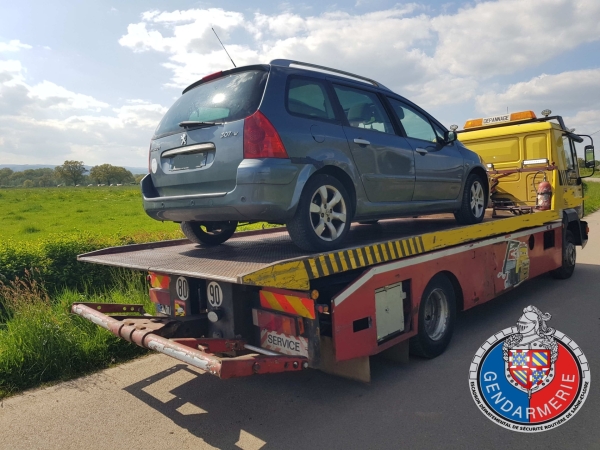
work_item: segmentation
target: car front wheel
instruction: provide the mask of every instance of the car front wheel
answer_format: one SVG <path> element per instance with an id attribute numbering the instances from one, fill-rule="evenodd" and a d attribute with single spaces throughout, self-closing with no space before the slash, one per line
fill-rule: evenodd
<path id="1" fill-rule="evenodd" d="M 352 208 L 349 195 L 341 182 L 331 175 L 320 174 L 314 176 L 307 182 L 301 195 L 295 215 L 286 225 L 289 234 L 295 244 L 303 250 L 312 251 L 329 251 L 339 247 L 350 229 Z"/>
<path id="2" fill-rule="evenodd" d="M 463 192 L 463 196 L 460 209 L 454 214 L 456 219 L 459 224 L 464 225 L 476 224 L 482 222 L 485 214 L 487 192 L 484 182 L 478 174 L 470 174 L 467 178 Z"/>

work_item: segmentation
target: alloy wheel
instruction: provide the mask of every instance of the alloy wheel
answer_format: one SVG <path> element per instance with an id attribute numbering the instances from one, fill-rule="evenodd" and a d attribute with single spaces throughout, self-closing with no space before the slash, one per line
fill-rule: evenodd
<path id="1" fill-rule="evenodd" d="M 312 195 L 309 212 L 311 224 L 316 235 L 321 239 L 327 241 L 335 241 L 341 234 L 347 225 L 347 206 L 342 194 L 336 187 L 329 185 L 323 185 Z"/>
<path id="2" fill-rule="evenodd" d="M 474 181 L 471 187 L 471 199 L 470 203 L 471 211 L 474 217 L 479 218 L 484 212 L 484 207 L 485 203 L 484 198 L 484 191 L 483 187 L 479 181 Z"/>

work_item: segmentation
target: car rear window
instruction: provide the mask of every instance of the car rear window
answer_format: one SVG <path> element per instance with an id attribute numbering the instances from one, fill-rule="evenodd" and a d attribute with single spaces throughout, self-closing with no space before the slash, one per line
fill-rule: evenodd
<path id="1" fill-rule="evenodd" d="M 183 129 L 178 124 L 184 121 L 221 122 L 231 122 L 247 117 L 256 111 L 262 97 L 268 73 L 260 70 L 252 70 L 232 74 L 201 84 L 182 95 L 167 112 L 159 124 L 155 132 L 155 136 L 179 132 Z"/>

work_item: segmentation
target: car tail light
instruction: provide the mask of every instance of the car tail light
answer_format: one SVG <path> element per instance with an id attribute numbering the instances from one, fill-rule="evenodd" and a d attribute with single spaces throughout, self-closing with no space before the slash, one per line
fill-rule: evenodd
<path id="1" fill-rule="evenodd" d="M 245 119 L 243 144 L 244 148 L 244 158 L 250 159 L 257 158 L 289 158 L 284 146 L 276 130 L 267 118 L 259 111 Z"/>

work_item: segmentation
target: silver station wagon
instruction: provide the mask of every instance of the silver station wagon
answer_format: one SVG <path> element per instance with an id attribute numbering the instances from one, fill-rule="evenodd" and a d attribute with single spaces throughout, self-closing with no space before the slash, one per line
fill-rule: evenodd
<path id="1" fill-rule="evenodd" d="M 479 157 L 457 141 L 455 132 L 448 130 L 422 109 L 372 79 L 334 69 L 290 60 L 275 60 L 267 65 L 250 65 L 212 74 L 189 86 L 162 119 L 151 142 L 149 158 L 150 173 L 141 182 L 145 212 L 155 220 L 179 222 L 184 233 L 193 242 L 204 245 L 221 244 L 232 236 L 238 224 L 261 221 L 285 225 L 294 243 L 306 251 L 328 251 L 339 247 L 348 233 L 352 222 L 375 223 L 380 219 L 453 212 L 459 224 L 475 224 L 483 219 L 488 197 L 488 177 Z"/>

